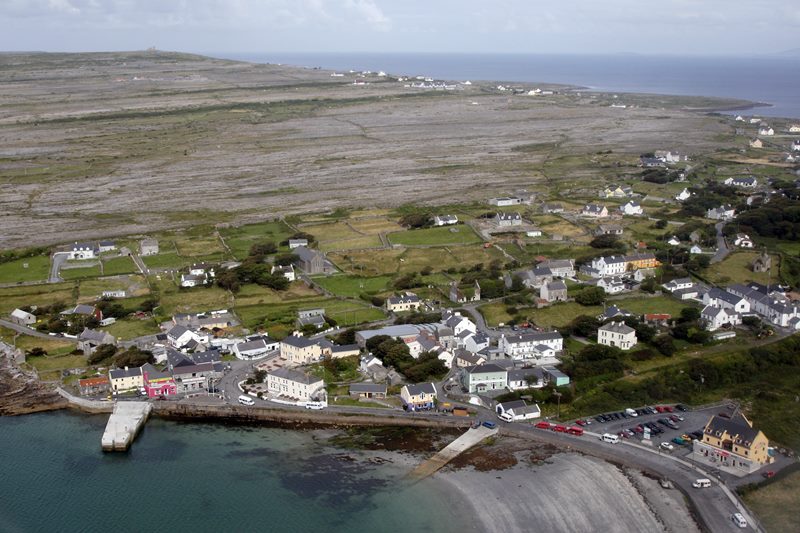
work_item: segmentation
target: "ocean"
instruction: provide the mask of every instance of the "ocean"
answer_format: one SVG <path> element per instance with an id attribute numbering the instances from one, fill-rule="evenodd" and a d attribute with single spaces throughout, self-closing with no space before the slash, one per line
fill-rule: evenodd
<path id="1" fill-rule="evenodd" d="M 100 440 L 107 418 L 63 411 L 16 417 L 0 417 L 0 450 L 1 466 L 0 532 L 100 531 L 204 531 L 339 532 L 374 531 L 461 532 L 469 530 L 467 514 L 455 507 L 434 479 L 411 484 L 403 478 L 409 467 L 365 461 L 359 452 L 332 448 L 314 437 L 316 433 L 262 427 L 173 422 L 151 419 L 128 453 L 105 454 L 100 449 Z"/>
<path id="2" fill-rule="evenodd" d="M 623 55 L 539 55 L 517 54 L 397 54 L 277 53 L 236 54 L 208 54 L 218 57 L 264 63 L 279 63 L 339 70 L 358 70 L 383 71 L 396 75 L 419 75 L 448 80 L 487 80 L 511 82 L 545 82 L 583 86 L 595 91 L 645 93 L 737 98 L 771 105 L 755 109 L 751 115 L 800 118 L 800 58 L 782 57 L 690 57 Z"/>

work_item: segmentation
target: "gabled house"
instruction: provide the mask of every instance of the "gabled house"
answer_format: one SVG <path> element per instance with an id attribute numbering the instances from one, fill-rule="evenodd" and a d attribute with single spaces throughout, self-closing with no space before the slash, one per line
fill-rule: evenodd
<path id="1" fill-rule="evenodd" d="M 725 185 L 738 187 L 743 188 L 756 188 L 758 184 L 758 179 L 752 176 L 746 177 L 731 177 L 727 178 L 724 182 Z"/>
<path id="2" fill-rule="evenodd" d="M 211 362 L 194 364 L 177 366 L 173 368 L 172 373 L 175 380 L 177 391 L 180 394 L 202 392 L 208 390 L 210 384 L 212 380 L 221 378 L 224 373 L 224 369 L 221 363 L 212 363 Z"/>
<path id="3" fill-rule="evenodd" d="M 771 256 L 764 251 L 755 258 L 751 264 L 752 271 L 757 273 L 764 272 L 768 272 L 771 267 Z"/>
<path id="4" fill-rule="evenodd" d="M 753 242 L 747 234 L 740 233 L 735 236 L 734 245 L 743 248 L 753 248 L 754 246 Z"/>
<path id="5" fill-rule="evenodd" d="M 81 243 L 75 242 L 68 248 L 68 259 L 73 260 L 84 260 L 97 258 L 99 251 L 98 246 L 94 243 Z"/>
<path id="6" fill-rule="evenodd" d="M 125 367 L 121 369 L 115 369 L 109 370 L 109 375 L 110 389 L 114 394 L 132 391 L 137 391 L 144 387 L 142 371 L 140 367 Z"/>
<path id="7" fill-rule="evenodd" d="M 288 239 L 288 246 L 290 250 L 293 250 L 300 247 L 308 247 L 308 240 L 304 238 L 297 238 L 293 239 Z"/>
<path id="8" fill-rule="evenodd" d="M 91 377 L 93 378 L 79 379 L 78 384 L 79 390 L 82 396 L 94 396 L 108 393 L 110 389 L 110 382 L 108 377 L 104 376 Z"/>
<path id="9" fill-rule="evenodd" d="M 98 346 L 105 344 L 112 345 L 116 345 L 116 338 L 105 331 L 95 330 L 85 328 L 78 336 L 78 349 L 83 351 L 86 356 L 90 355 L 95 351 Z"/>
<path id="10" fill-rule="evenodd" d="M 498 350 L 513 360 L 528 360 L 533 361 L 537 364 L 553 364 L 557 362 L 556 357 L 563 349 L 563 337 L 556 331 L 551 332 L 535 332 L 509 336 L 502 334 L 498 342 Z"/>
<path id="11" fill-rule="evenodd" d="M 428 410 L 436 407 L 437 393 L 434 383 L 421 383 L 415 384 L 404 385 L 401 391 L 400 397 L 403 404 L 403 408 L 408 411 Z"/>
<path id="12" fill-rule="evenodd" d="M 633 195 L 633 189 L 629 186 L 624 186 L 614 184 L 616 185 L 610 185 L 600 190 L 599 195 L 600 198 L 622 198 L 629 197 Z"/>
<path id="13" fill-rule="evenodd" d="M 761 139 L 755 138 L 756 139 L 751 139 L 749 142 L 749 147 L 758 149 L 763 148 L 763 142 Z"/>
<path id="14" fill-rule="evenodd" d="M 669 292 L 673 292 L 680 289 L 686 289 L 690 288 L 694 286 L 694 284 L 690 278 L 679 278 L 675 279 L 663 284 L 662 287 Z"/>
<path id="15" fill-rule="evenodd" d="M 501 207 L 511 206 L 516 205 L 520 205 L 522 202 L 521 198 L 513 196 L 509 197 L 502 197 L 492 198 L 489 200 L 489 204 L 494 206 Z"/>
<path id="16" fill-rule="evenodd" d="M 601 218 L 608 217 L 609 213 L 607 207 L 601 205 L 595 204 L 587 204 L 583 209 L 581 213 L 583 217 L 584 216 L 592 217 L 597 218 Z"/>
<path id="17" fill-rule="evenodd" d="M 759 128 L 758 133 L 759 136 L 773 136 L 774 134 L 774 129 L 770 127 L 766 126 L 768 127 L 763 127 Z"/>
<path id="18" fill-rule="evenodd" d="M 391 312 L 396 312 L 417 311 L 421 305 L 421 299 L 415 294 L 407 291 L 404 295 L 396 296 L 392 296 L 386 299 L 385 305 L 387 310 Z"/>
<path id="19" fill-rule="evenodd" d="M 558 203 L 544 203 L 542 206 L 542 211 L 546 214 L 556 214 L 564 212 L 564 208 L 562 204 Z"/>
<path id="20" fill-rule="evenodd" d="M 495 217 L 495 222 L 498 227 L 505 227 L 518 226 L 522 225 L 522 219 L 520 213 L 516 212 L 512 213 L 498 212 Z"/>
<path id="21" fill-rule="evenodd" d="M 545 383 L 545 370 L 541 367 L 533 368 L 516 368 L 507 370 L 507 386 L 510 391 L 534 388 L 542 388 Z"/>
<path id="22" fill-rule="evenodd" d="M 710 306 L 728 309 L 736 313 L 748 313 L 751 309 L 750 303 L 745 298 L 724 290 L 717 288 L 711 288 L 703 297 L 703 302 L 706 306 Z"/>
<path id="23" fill-rule="evenodd" d="M 505 389 L 507 386 L 507 370 L 504 368 L 494 363 L 486 363 L 478 366 L 468 367 L 462 370 L 461 378 L 462 384 L 469 393 L 483 393 L 488 391 Z"/>
<path id="24" fill-rule="evenodd" d="M 511 402 L 498 403 L 495 408 L 497 415 L 507 421 L 521 421 L 535 419 L 541 417 L 541 412 L 539 406 L 535 404 L 528 405 L 524 400 L 509 401 Z"/>
<path id="25" fill-rule="evenodd" d="M 313 309 L 298 310 L 297 315 L 298 315 L 296 323 L 298 328 L 302 328 L 306 326 L 312 326 L 319 330 L 323 328 L 327 325 L 325 318 L 325 308 L 315 308 Z"/>
<path id="26" fill-rule="evenodd" d="M 711 208 L 707 210 L 706 214 L 706 218 L 717 220 L 732 220 L 735 216 L 735 209 L 728 204 L 726 205 L 722 205 L 717 208 Z"/>
<path id="27" fill-rule="evenodd" d="M 387 395 L 387 387 L 385 384 L 365 383 L 354 383 L 349 386 L 349 395 L 351 398 L 362 399 L 385 399 Z"/>
<path id="28" fill-rule="evenodd" d="M 179 350 L 187 346 L 193 342 L 199 344 L 207 341 L 207 336 L 198 334 L 183 326 L 173 326 L 167 333 L 167 340 L 171 346 Z"/>
<path id="29" fill-rule="evenodd" d="M 177 388 L 176 383 L 173 377 L 170 373 L 158 371 L 153 365 L 149 364 L 142 365 L 142 373 L 143 387 L 148 398 L 172 396 L 177 395 Z"/>
<path id="30" fill-rule="evenodd" d="M 598 236 L 601 235 L 623 235 L 624 229 L 621 225 L 615 224 L 600 224 L 596 230 L 594 231 L 594 235 Z"/>
<path id="31" fill-rule="evenodd" d="M 543 284 L 540 290 L 540 298 L 548 302 L 566 301 L 568 299 L 567 286 L 562 280 L 552 281 L 552 282 Z"/>
<path id="32" fill-rule="evenodd" d="M 733 310 L 728 308 L 718 307 L 706 305 L 701 312 L 701 319 L 705 325 L 705 328 L 709 331 L 714 331 L 724 326 L 733 326 L 741 324 L 741 315 Z"/>
<path id="33" fill-rule="evenodd" d="M 679 201 L 680 202 L 684 201 L 690 198 L 692 194 L 692 193 L 689 192 L 687 188 L 684 188 L 683 191 L 682 191 L 675 196 L 675 200 Z"/>
<path id="34" fill-rule="evenodd" d="M 609 322 L 598 329 L 597 340 L 598 344 L 620 348 L 622 350 L 628 350 L 637 344 L 637 339 L 635 330 L 627 325 L 623 322 Z"/>
<path id="35" fill-rule="evenodd" d="M 268 337 L 258 336 L 254 336 L 243 342 L 238 343 L 233 346 L 232 352 L 239 360 L 250 360 L 262 358 L 272 352 L 279 349 L 280 343 Z"/>
<path id="36" fill-rule="evenodd" d="M 681 244 L 681 241 L 676 237 L 678 236 L 673 235 L 666 243 L 672 246 L 677 246 Z"/>
<path id="37" fill-rule="evenodd" d="M 576 273 L 573 259 L 558 259 L 556 260 L 546 260 L 537 264 L 533 274 L 536 274 L 536 269 L 546 269 L 547 272 L 542 271 L 541 273 L 551 278 L 571 278 L 575 277 Z"/>
<path id="38" fill-rule="evenodd" d="M 692 458 L 716 466 L 728 467 L 744 473 L 753 473 L 765 465 L 773 463 L 775 458 L 769 454 L 769 442 L 766 436 L 761 431 L 754 429 L 751 422 L 741 413 L 737 413 L 728 419 L 717 415 L 712 416 L 704 428 L 702 440 L 694 441 L 693 446 Z"/>
<path id="39" fill-rule="evenodd" d="M 78 304 L 73 307 L 60 312 L 59 315 L 66 318 L 68 323 L 70 322 L 69 318 L 74 315 L 86 317 L 91 317 L 99 321 L 103 319 L 103 315 L 101 310 L 93 306 L 82 304 Z"/>
<path id="40" fill-rule="evenodd" d="M 623 215 L 634 216 L 640 216 L 644 214 L 642 206 L 638 203 L 633 201 L 630 201 L 620 207 L 620 210 Z"/>
<path id="41" fill-rule="evenodd" d="M 280 344 L 280 358 L 296 364 L 303 365 L 313 363 L 319 361 L 322 357 L 322 350 L 320 344 L 305 337 L 296 335 L 292 335 L 283 339 Z"/>
<path id="42" fill-rule="evenodd" d="M 30 326 L 35 324 L 37 320 L 36 316 L 32 314 L 17 308 L 12 311 L 10 315 L 10 321 L 20 325 L 26 326 Z"/>
<path id="43" fill-rule="evenodd" d="M 310 249 L 305 246 L 298 246 L 292 250 L 297 257 L 296 264 L 303 272 L 310 275 L 327 273 L 330 270 L 327 266 L 327 262 L 324 257 L 319 251 Z"/>
<path id="44" fill-rule="evenodd" d="M 454 355 L 454 362 L 457 367 L 462 368 L 481 365 L 487 361 L 486 357 L 476 352 L 476 354 L 465 349 L 456 349 Z"/>
<path id="45" fill-rule="evenodd" d="M 325 392 L 323 379 L 315 376 L 294 370 L 285 368 L 277 368 L 268 372 L 267 377 L 267 389 L 270 394 L 286 397 L 302 402 L 306 402 L 323 399 L 327 400 Z"/>
<path id="46" fill-rule="evenodd" d="M 690 254 L 694 255 L 698 254 L 702 254 L 703 252 L 702 248 L 699 245 L 695 244 L 690 247 L 689 252 Z"/>
<path id="47" fill-rule="evenodd" d="M 285 278 L 290 282 L 296 281 L 296 276 L 293 265 L 273 265 L 271 269 L 271 274 L 276 274 L 281 275 Z"/>

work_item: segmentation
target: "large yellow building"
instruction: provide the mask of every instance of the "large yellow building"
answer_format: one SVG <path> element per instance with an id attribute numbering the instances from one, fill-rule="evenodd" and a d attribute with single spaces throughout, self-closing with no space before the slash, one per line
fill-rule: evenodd
<path id="1" fill-rule="evenodd" d="M 640 253 L 626 256 L 627 266 L 628 270 L 633 270 L 655 268 L 661 265 L 653 253 Z"/>
<path id="2" fill-rule="evenodd" d="M 774 459 L 768 454 L 769 442 L 764 433 L 752 427 L 752 423 L 742 414 L 737 414 L 730 418 L 713 415 L 704 428 L 702 441 L 695 441 L 693 452 L 696 459 L 724 467 L 728 467 L 746 473 L 754 472 L 766 464 L 772 463 Z"/>

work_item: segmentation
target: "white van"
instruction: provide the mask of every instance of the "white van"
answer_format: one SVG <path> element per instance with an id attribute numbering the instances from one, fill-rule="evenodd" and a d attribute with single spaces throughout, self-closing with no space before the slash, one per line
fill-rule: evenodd
<path id="1" fill-rule="evenodd" d="M 509 413 L 505 412 L 497 414 L 497 417 L 502 420 L 509 423 L 513 421 L 513 417 Z"/>
<path id="2" fill-rule="evenodd" d="M 707 488 L 711 486 L 711 482 L 709 479 L 703 478 L 701 479 L 697 479 L 694 483 L 693 481 L 692 486 L 695 488 Z"/>
<path id="3" fill-rule="evenodd" d="M 735 513 L 731 516 L 732 520 L 738 527 L 742 528 L 746 528 L 748 527 L 748 523 L 747 522 L 742 514 L 737 512 L 738 513 Z"/>
<path id="4" fill-rule="evenodd" d="M 604 442 L 606 442 L 615 444 L 619 442 L 619 438 L 617 435 L 606 433 L 605 433 L 599 438 Z"/>
<path id="5" fill-rule="evenodd" d="M 636 417 L 638 416 L 637 412 L 634 409 L 630 408 L 626 408 L 625 411 L 625 413 L 631 417 Z"/>
<path id="6" fill-rule="evenodd" d="M 254 399 L 246 395 L 240 395 L 238 398 L 238 402 L 241 404 L 248 406 L 252 406 L 255 404 Z"/>
<path id="7" fill-rule="evenodd" d="M 324 409 L 325 405 L 323 402 L 315 401 L 310 401 L 306 402 L 305 407 L 307 409 L 319 410 Z"/>

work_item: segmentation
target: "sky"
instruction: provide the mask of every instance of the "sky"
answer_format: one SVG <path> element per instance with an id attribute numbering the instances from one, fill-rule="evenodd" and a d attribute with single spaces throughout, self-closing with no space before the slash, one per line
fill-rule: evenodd
<path id="1" fill-rule="evenodd" d="M 796 0 L 0 0 L 0 51 L 84 51 L 139 50 L 153 46 L 159 49 L 200 53 L 339 52 L 409 53 L 424 52 L 449 53 L 612 53 L 722 55 L 768 54 L 798 48 L 800 29 L 800 1 Z"/>

